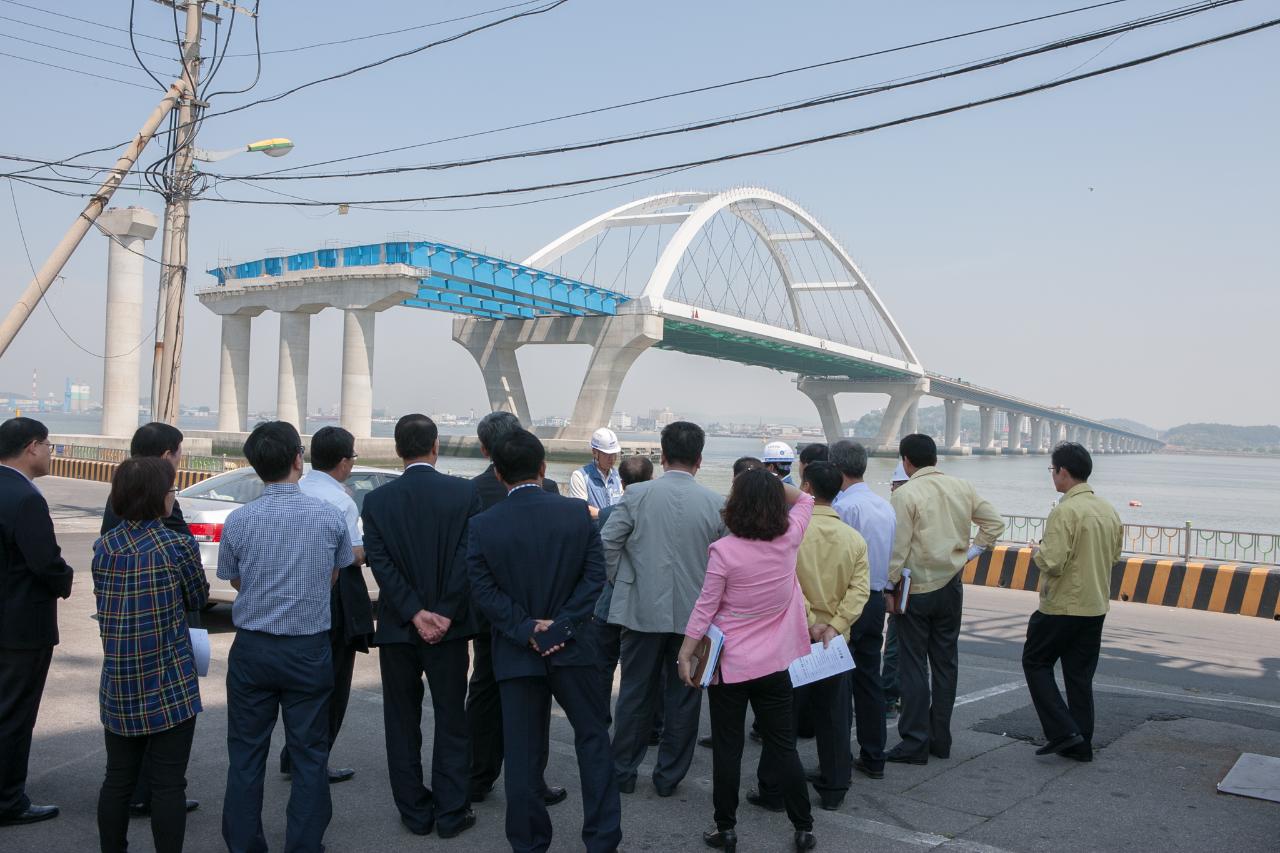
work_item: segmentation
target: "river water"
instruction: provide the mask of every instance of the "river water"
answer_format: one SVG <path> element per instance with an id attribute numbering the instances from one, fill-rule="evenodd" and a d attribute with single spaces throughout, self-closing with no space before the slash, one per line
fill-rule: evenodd
<path id="1" fill-rule="evenodd" d="M 1136 455 L 1095 455 L 1091 482 L 1097 492 L 1114 504 L 1125 522 L 1180 526 L 1189 521 L 1199 528 L 1280 533 L 1280 458 L 1155 454 Z M 942 457 L 940 467 L 950 474 L 967 479 L 1003 514 L 1046 516 L 1058 497 L 1051 484 L 1047 456 L 1004 456 Z M 759 456 L 764 446 L 758 439 L 712 437 L 708 439 L 699 480 L 720 493 L 728 492 L 732 462 L 743 455 Z M 36 415 L 55 433 L 97 433 L 99 417 L 44 413 Z M 871 459 L 866 481 L 886 498 L 895 459 Z M 443 470 L 463 477 L 483 470 L 487 461 L 477 458 L 443 457 L 438 466 Z M 575 464 L 555 461 L 548 463 L 548 476 L 565 483 Z M 185 420 L 178 425 L 190 429 L 209 429 L 212 425 L 209 419 Z M 391 424 L 374 423 L 374 435 L 391 435 Z M 444 428 L 448 434 L 470 433 L 470 428 Z M 655 440 L 656 436 L 640 435 L 636 439 Z M 1130 500 L 1142 503 L 1140 507 L 1129 506 Z M 589 459 L 584 447 L 583 463 Z"/>

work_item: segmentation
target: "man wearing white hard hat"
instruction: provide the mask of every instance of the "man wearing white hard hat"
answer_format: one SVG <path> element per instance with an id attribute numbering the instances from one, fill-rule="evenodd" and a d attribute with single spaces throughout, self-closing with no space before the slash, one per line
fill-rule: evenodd
<path id="1" fill-rule="evenodd" d="M 617 435 L 607 427 L 602 427 L 593 433 L 590 443 L 593 460 L 571 474 L 569 482 L 569 496 L 587 501 L 592 519 L 597 518 L 601 509 L 617 503 L 622 499 L 623 488 L 617 466 L 621 451 Z"/>
<path id="2" fill-rule="evenodd" d="M 788 485 L 795 485 L 791 476 L 791 467 L 796 459 L 795 451 L 788 443 L 781 441 L 776 441 L 766 444 L 761 459 L 766 470 L 770 471 L 780 478 Z"/>

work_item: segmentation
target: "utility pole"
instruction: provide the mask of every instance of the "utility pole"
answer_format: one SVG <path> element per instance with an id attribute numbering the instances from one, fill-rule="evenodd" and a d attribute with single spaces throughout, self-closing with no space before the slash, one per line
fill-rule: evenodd
<path id="1" fill-rule="evenodd" d="M 158 299 L 158 314 L 163 305 L 163 323 L 157 322 L 156 356 L 153 373 L 152 413 L 155 420 L 172 424 L 178 419 L 183 323 L 183 309 L 188 263 L 189 207 L 195 175 L 193 169 L 197 110 L 203 106 L 198 101 L 201 29 L 204 0 L 186 0 L 186 30 L 182 47 L 183 77 L 187 83 L 186 95 L 180 103 L 178 125 L 174 146 L 175 155 L 166 182 L 167 193 L 162 246 L 161 282 Z"/>

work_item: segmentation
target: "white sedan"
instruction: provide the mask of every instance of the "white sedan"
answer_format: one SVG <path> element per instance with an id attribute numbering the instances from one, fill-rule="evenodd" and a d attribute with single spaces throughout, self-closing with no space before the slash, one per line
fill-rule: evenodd
<path id="1" fill-rule="evenodd" d="M 209 603 L 232 603 L 237 593 L 229 582 L 216 577 L 219 546 L 223 525 L 228 515 L 238 507 L 259 497 L 265 486 L 250 466 L 236 470 L 215 476 L 182 490 L 179 494 L 179 504 L 192 533 L 199 544 L 203 566 L 210 586 Z M 372 490 L 399 476 L 401 472 L 360 466 L 354 468 L 345 485 L 355 501 L 358 509 L 362 509 L 364 497 Z M 377 602 L 378 588 L 367 566 L 362 570 L 372 599 Z"/>

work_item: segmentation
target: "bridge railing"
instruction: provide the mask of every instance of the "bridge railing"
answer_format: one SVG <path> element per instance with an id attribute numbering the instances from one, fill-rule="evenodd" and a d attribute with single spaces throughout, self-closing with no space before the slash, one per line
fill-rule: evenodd
<path id="1" fill-rule="evenodd" d="M 1280 533 L 1268 533 L 1197 528 L 1189 521 L 1181 526 L 1142 524 L 1123 524 L 1123 550 L 1128 554 L 1175 558 L 1183 560 L 1206 560 L 1236 563 L 1269 564 L 1280 562 Z M 1006 529 L 1001 541 L 1012 543 L 1038 542 L 1043 538 L 1046 518 L 1033 516 L 1005 515 Z"/>
<path id="2" fill-rule="evenodd" d="M 129 455 L 128 451 L 121 448 L 113 448 L 68 444 L 54 444 L 52 450 L 52 456 L 62 458 L 117 463 L 123 462 Z M 222 473 L 248 465 L 246 460 L 233 457 L 183 454 L 179 462 L 178 470 Z"/>

